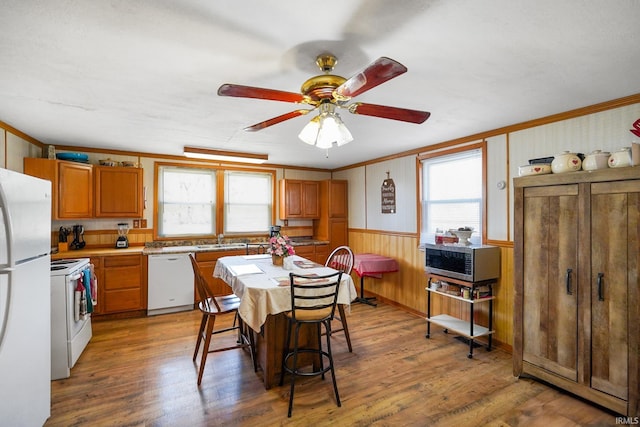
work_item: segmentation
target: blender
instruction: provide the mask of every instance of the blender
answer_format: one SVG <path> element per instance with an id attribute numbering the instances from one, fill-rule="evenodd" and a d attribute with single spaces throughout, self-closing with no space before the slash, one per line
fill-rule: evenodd
<path id="1" fill-rule="evenodd" d="M 128 223 L 119 223 L 117 224 L 118 228 L 118 237 L 116 241 L 116 248 L 128 248 L 128 240 L 127 236 L 129 228 Z"/>

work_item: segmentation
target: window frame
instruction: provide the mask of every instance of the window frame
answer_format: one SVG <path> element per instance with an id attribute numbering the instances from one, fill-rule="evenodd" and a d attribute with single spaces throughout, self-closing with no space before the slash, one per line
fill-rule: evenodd
<path id="1" fill-rule="evenodd" d="M 224 218 L 225 202 L 224 198 L 225 184 L 225 171 L 244 171 L 248 172 L 270 174 L 272 183 L 271 206 L 272 207 L 270 215 L 272 224 L 274 223 L 276 215 L 276 194 L 277 188 L 276 175 L 276 171 L 271 169 L 244 167 L 237 167 L 225 165 L 213 165 L 205 163 L 154 162 L 154 171 L 153 233 L 155 241 L 195 240 L 202 239 L 215 239 L 219 234 L 223 234 L 224 226 Z M 171 167 L 189 169 L 204 169 L 213 170 L 216 175 L 215 221 L 214 234 L 191 235 L 175 236 L 159 236 L 159 221 L 160 217 L 159 212 L 159 200 L 158 193 L 159 189 L 160 171 L 162 167 Z M 268 230 L 264 233 L 247 232 L 245 233 L 231 233 L 230 236 L 238 237 L 245 236 L 249 237 L 268 234 Z"/>
<path id="2" fill-rule="evenodd" d="M 487 146 L 486 139 L 482 141 L 454 147 L 449 149 L 437 150 L 416 156 L 417 176 L 417 217 L 418 223 L 417 228 L 418 232 L 417 235 L 419 243 L 421 246 L 425 243 L 434 243 L 430 241 L 422 241 L 423 230 L 423 226 L 427 226 L 423 222 L 423 207 L 425 202 L 423 199 L 424 192 L 423 185 L 424 179 L 423 161 L 434 158 L 452 155 L 475 150 L 479 150 L 481 157 L 481 185 L 480 220 L 481 228 L 479 236 L 481 244 L 486 244 L 487 240 L 487 190 L 486 186 L 487 176 Z"/>
<path id="3" fill-rule="evenodd" d="M 268 234 L 270 225 L 274 224 L 276 199 L 275 195 L 277 186 L 276 181 L 275 171 L 251 169 L 231 168 L 227 168 L 222 171 L 222 184 L 218 192 L 222 192 L 221 196 L 222 202 L 220 212 L 217 216 L 221 219 L 220 226 L 221 233 L 228 235 L 237 235 Z M 239 232 L 231 232 L 226 230 L 226 212 L 228 204 L 226 199 L 227 183 L 227 173 L 250 174 L 270 175 L 271 192 L 270 213 L 270 220 L 266 230 L 261 231 L 255 230 Z"/>

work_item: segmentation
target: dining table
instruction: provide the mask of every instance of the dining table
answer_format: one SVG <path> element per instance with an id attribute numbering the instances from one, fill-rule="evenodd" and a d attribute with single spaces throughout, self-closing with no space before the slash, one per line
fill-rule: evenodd
<path id="1" fill-rule="evenodd" d="M 322 276 L 338 272 L 333 269 L 296 255 L 288 256 L 283 266 L 275 265 L 270 254 L 256 254 L 220 257 L 217 261 L 214 269 L 213 276 L 222 280 L 229 285 L 233 293 L 240 298 L 238 313 L 245 323 L 255 332 L 256 354 L 257 362 L 266 390 L 276 385 L 279 380 L 288 322 L 285 313 L 291 310 L 290 273 L 308 276 Z M 348 310 L 352 301 L 357 298 L 357 293 L 352 277 L 343 273 L 336 302 L 345 306 Z M 301 335 L 302 345 L 317 346 L 317 334 L 314 328 L 308 328 Z"/>
<path id="2" fill-rule="evenodd" d="M 370 253 L 362 253 L 360 254 L 354 254 L 354 260 L 353 269 L 360 278 L 360 295 L 355 301 L 373 306 L 377 306 L 377 304 L 373 302 L 377 297 L 364 297 L 364 277 L 381 278 L 383 273 L 397 272 L 399 268 L 398 262 L 394 259 L 389 257 Z"/>

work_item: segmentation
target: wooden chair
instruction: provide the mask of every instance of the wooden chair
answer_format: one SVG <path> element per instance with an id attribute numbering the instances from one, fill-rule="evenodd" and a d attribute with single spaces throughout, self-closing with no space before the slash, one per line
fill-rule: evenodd
<path id="1" fill-rule="evenodd" d="M 325 266 L 341 271 L 345 274 L 350 275 L 354 262 L 354 254 L 348 246 L 340 246 L 333 250 L 326 260 Z M 338 305 L 339 315 L 334 318 L 342 323 L 342 328 L 333 330 L 332 333 L 340 332 L 344 332 L 349 352 L 352 352 L 352 347 L 344 306 L 340 304 Z"/>
<path id="2" fill-rule="evenodd" d="M 238 308 L 241 300 L 234 294 L 222 296 L 215 296 L 208 285 L 207 280 L 194 257 L 191 253 L 190 258 L 194 272 L 196 285 L 201 301 L 197 304 L 202 316 L 195 349 L 192 360 L 195 362 L 202 342 L 204 342 L 199 369 L 197 384 L 200 386 L 208 354 L 223 351 L 239 348 L 249 348 L 254 367 L 254 371 L 257 371 L 257 363 L 255 349 L 254 333 L 242 320 L 238 314 Z M 213 335 L 232 331 L 237 331 L 238 336 L 236 345 L 220 348 L 210 348 Z M 215 330 L 214 328 L 216 317 L 234 315 L 233 326 Z"/>
<path id="3" fill-rule="evenodd" d="M 306 276 L 290 273 L 291 305 L 293 309 L 285 314 L 288 319 L 286 341 L 283 355 L 280 381 L 279 385 L 283 384 L 285 371 L 291 374 L 291 383 L 288 413 L 288 417 L 291 417 L 294 394 L 295 376 L 314 376 L 321 375 L 323 380 L 327 371 L 331 373 L 337 406 L 341 406 L 336 380 L 330 342 L 331 330 L 331 322 L 334 317 L 341 277 L 343 273 L 339 271 L 330 275 L 318 276 Z M 306 324 L 316 326 L 317 346 L 299 347 L 300 327 Z M 300 354 L 311 354 L 318 363 L 313 362 L 311 370 L 298 364 Z M 322 347 L 322 340 L 321 325 L 324 325 L 326 340 L 326 351 Z M 291 349 L 291 336 L 295 326 L 293 335 L 294 343 Z M 328 362 L 328 367 L 324 366 L 325 358 Z"/>

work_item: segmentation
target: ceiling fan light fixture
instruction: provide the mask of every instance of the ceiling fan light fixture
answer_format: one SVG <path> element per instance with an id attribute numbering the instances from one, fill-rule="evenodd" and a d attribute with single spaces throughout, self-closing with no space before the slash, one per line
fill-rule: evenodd
<path id="1" fill-rule="evenodd" d="M 195 147 L 185 146 L 184 149 L 184 153 L 185 157 L 211 160 L 226 161 L 260 164 L 265 163 L 268 159 L 268 154 L 261 154 L 241 152 L 226 151 Z"/>
<path id="2" fill-rule="evenodd" d="M 304 142 L 322 149 L 328 149 L 334 146 L 341 146 L 353 140 L 352 135 L 340 117 L 335 111 L 335 105 L 330 103 L 322 103 L 319 107 L 320 112 L 318 116 L 314 117 L 302 130 L 298 136 Z"/>
<path id="3" fill-rule="evenodd" d="M 318 133 L 320 126 L 320 117 L 316 116 L 302 129 L 298 136 L 300 140 L 310 145 L 315 145 L 317 139 Z"/>

